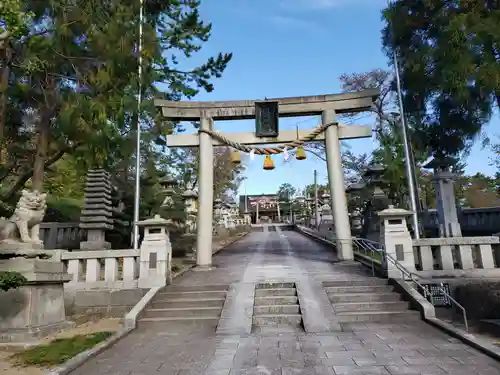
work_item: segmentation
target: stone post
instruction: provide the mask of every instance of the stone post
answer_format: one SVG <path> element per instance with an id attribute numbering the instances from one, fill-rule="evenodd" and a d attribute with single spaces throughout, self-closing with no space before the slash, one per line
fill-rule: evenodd
<path id="1" fill-rule="evenodd" d="M 338 125 L 328 126 L 325 132 L 325 147 L 331 199 L 331 205 L 333 212 L 335 226 L 337 251 L 340 260 L 354 260 L 350 227 L 345 189 L 344 175 L 341 156 Z M 336 114 L 334 110 L 328 110 L 322 112 L 322 123 L 324 124 L 336 121 Z"/>
<path id="2" fill-rule="evenodd" d="M 434 159 L 424 167 L 434 169 L 433 181 L 435 185 L 437 209 L 439 224 L 439 233 L 440 237 L 462 237 L 461 227 L 458 220 L 456 200 L 454 190 L 454 182 L 456 175 L 449 170 L 450 160 L 444 159 Z"/>
<path id="3" fill-rule="evenodd" d="M 396 260 L 410 272 L 415 272 L 415 261 L 412 238 L 407 226 L 406 218 L 412 215 L 411 211 L 400 209 L 390 205 L 390 207 L 378 213 L 381 222 L 380 229 L 380 244 L 384 246 L 386 254 Z M 392 261 L 386 260 L 385 264 L 389 278 L 401 279 L 402 275 L 400 271 Z"/>
<path id="4" fill-rule="evenodd" d="M 110 174 L 102 169 L 88 170 L 86 184 L 84 192 L 84 200 L 79 227 L 87 230 L 87 241 L 80 242 L 80 249 L 85 250 L 102 250 L 111 248 L 111 244 L 105 240 L 105 236 L 106 230 L 113 230 L 113 225 L 112 186 L 110 182 Z"/>
<path id="5" fill-rule="evenodd" d="M 201 269 L 210 269 L 212 265 L 213 208 L 213 143 L 210 135 L 205 133 L 199 133 L 199 166 L 198 170 L 199 178 L 199 205 L 197 221 L 197 266 Z M 205 130 L 211 130 L 213 122 L 212 118 L 202 117 L 200 120 L 200 129 Z"/>
<path id="6" fill-rule="evenodd" d="M 144 227 L 144 237 L 140 247 L 140 258 L 139 277 L 138 284 L 139 288 L 149 288 L 165 286 L 171 282 L 171 273 L 172 251 L 169 235 L 167 227 L 172 221 L 163 219 L 158 214 L 152 218 L 139 222 L 138 225 Z"/>

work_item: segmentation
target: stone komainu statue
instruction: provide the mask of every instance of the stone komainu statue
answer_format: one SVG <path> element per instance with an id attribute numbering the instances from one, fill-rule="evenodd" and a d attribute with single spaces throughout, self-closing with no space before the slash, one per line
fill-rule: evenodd
<path id="1" fill-rule="evenodd" d="M 39 237 L 39 225 L 42 221 L 46 210 L 46 199 L 47 195 L 36 190 L 35 191 L 23 190 L 13 215 L 8 219 L 4 218 L 0 218 L 0 241 L 14 243 L 19 242 L 37 245 L 43 244 Z"/>

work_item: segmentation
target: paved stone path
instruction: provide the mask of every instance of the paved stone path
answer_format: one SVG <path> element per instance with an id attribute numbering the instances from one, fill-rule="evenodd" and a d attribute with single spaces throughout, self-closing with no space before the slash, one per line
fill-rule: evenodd
<path id="1" fill-rule="evenodd" d="M 451 374 L 456 375 L 500 375 L 500 364 L 486 356 L 422 322 L 409 325 L 354 325 L 348 330 L 327 333 L 239 334 L 219 335 L 203 332 L 164 332 L 160 329 L 148 330 L 140 328 L 75 371 L 72 375 L 151 375 L 155 374 L 174 375 L 240 375 L 260 374 L 264 375 L 327 374 L 361 375 L 365 374 L 388 375 L 418 374 L 423 375 Z M 214 264 L 217 268 L 208 272 L 190 272 L 174 282 L 181 285 L 220 284 L 243 286 L 261 280 L 296 281 L 306 286 L 317 285 L 323 280 L 342 280 L 367 277 L 357 265 L 333 264 L 333 257 L 328 250 L 298 233 L 279 230 L 252 233 L 214 258 Z M 223 314 L 228 321 L 237 322 L 240 311 L 237 304 L 224 309 Z M 323 313 L 321 302 L 318 306 L 316 312 Z"/>

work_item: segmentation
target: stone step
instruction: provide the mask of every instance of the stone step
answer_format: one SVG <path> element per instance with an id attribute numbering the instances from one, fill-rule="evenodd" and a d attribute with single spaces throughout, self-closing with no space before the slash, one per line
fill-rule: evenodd
<path id="1" fill-rule="evenodd" d="M 188 291 L 186 292 L 159 292 L 156 296 L 157 298 L 162 300 L 177 299 L 187 298 L 188 299 L 196 299 L 219 298 L 225 298 L 227 291 Z"/>
<path id="2" fill-rule="evenodd" d="M 188 308 L 151 308 L 144 311 L 144 318 L 169 317 L 208 317 L 219 318 L 221 311 L 221 307 L 192 307 Z"/>
<path id="3" fill-rule="evenodd" d="M 352 286 L 357 286 L 380 285 L 387 285 L 389 280 L 373 277 L 368 278 L 347 280 L 323 281 L 323 287 L 331 287 Z"/>
<path id="4" fill-rule="evenodd" d="M 347 302 L 356 302 L 387 301 L 401 301 L 401 295 L 397 293 L 345 293 L 343 294 L 328 294 L 329 299 L 332 303 Z"/>
<path id="5" fill-rule="evenodd" d="M 281 314 L 300 314 L 300 308 L 298 304 L 294 305 L 268 305 L 254 306 L 254 316 L 258 315 Z"/>
<path id="6" fill-rule="evenodd" d="M 358 286 L 347 286 L 325 287 L 327 293 L 365 293 L 390 292 L 395 288 L 391 285 L 360 285 Z"/>
<path id="7" fill-rule="evenodd" d="M 276 337 L 285 334 L 301 334 L 304 332 L 302 326 L 297 327 L 289 326 L 252 326 L 252 334 L 258 334 L 262 336 L 271 336 Z"/>
<path id="8" fill-rule="evenodd" d="M 214 331 L 219 321 L 219 317 L 151 317 L 147 318 L 140 318 L 138 321 L 138 327 L 153 327 L 159 331 L 176 331 L 174 330 L 182 331 L 188 328 L 195 330 L 199 328 L 212 328 Z"/>
<path id="9" fill-rule="evenodd" d="M 184 299 L 180 299 L 160 300 L 154 299 L 151 304 L 151 308 L 161 309 L 162 308 L 180 308 L 205 307 L 222 307 L 224 303 L 224 298 L 204 299 Z"/>
<path id="10" fill-rule="evenodd" d="M 256 297 L 254 301 L 254 306 L 260 306 L 264 305 L 268 306 L 273 305 L 294 305 L 298 304 L 298 297 L 296 296 L 274 296 L 270 297 Z"/>
<path id="11" fill-rule="evenodd" d="M 255 297 L 286 296 L 296 296 L 297 294 L 296 289 L 294 288 L 276 288 L 274 289 L 268 288 L 264 289 L 256 289 L 255 292 Z"/>
<path id="12" fill-rule="evenodd" d="M 300 327 L 302 324 L 302 318 L 300 314 L 281 314 L 277 315 L 271 314 L 267 314 L 265 315 L 261 315 L 253 316 L 252 322 L 254 326 L 275 326 L 273 327 L 285 326 Z"/>
<path id="13" fill-rule="evenodd" d="M 188 285 L 189 286 L 181 285 L 169 285 L 159 292 L 193 292 L 216 291 L 229 291 L 229 285 L 192 285 L 194 286 Z"/>
<path id="14" fill-rule="evenodd" d="M 410 304 L 405 301 L 395 301 L 397 302 L 387 301 L 377 302 L 357 302 L 337 303 L 333 305 L 334 309 L 337 313 L 343 312 L 358 311 L 403 311 L 409 308 Z"/>
<path id="15" fill-rule="evenodd" d="M 291 282 L 283 282 L 275 283 L 277 282 L 274 282 L 270 283 L 260 283 L 256 284 L 256 289 L 268 289 L 287 288 L 295 288 L 295 283 Z"/>
<path id="16" fill-rule="evenodd" d="M 420 312 L 409 310 L 404 311 L 365 311 L 351 312 L 337 313 L 336 317 L 339 323 L 364 323 L 368 322 L 381 323 L 401 323 L 412 322 L 416 321 L 421 320 Z"/>

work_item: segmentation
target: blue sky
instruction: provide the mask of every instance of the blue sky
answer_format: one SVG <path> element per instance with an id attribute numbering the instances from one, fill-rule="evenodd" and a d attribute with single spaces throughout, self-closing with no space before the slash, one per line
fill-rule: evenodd
<path id="1" fill-rule="evenodd" d="M 382 24 L 380 12 L 386 1 L 382 0 L 202 0 L 201 14 L 204 19 L 213 22 L 213 30 L 211 39 L 188 65 L 196 63 L 209 56 L 222 52 L 233 52 L 233 58 L 222 78 L 215 81 L 215 90 L 211 93 L 200 93 L 194 100 L 264 99 L 264 98 L 326 94 L 340 92 L 338 77 L 343 73 L 365 72 L 377 68 L 388 68 L 388 62 L 381 50 L 381 33 Z M 285 164 L 282 157 L 275 157 L 276 168 L 272 171 L 262 171 L 263 157 L 256 157 L 252 162 L 248 162 L 246 174 L 248 178 L 239 191 L 247 194 L 274 193 L 280 184 L 288 182 L 297 187 L 302 187 L 313 182 L 313 170 L 318 169 L 320 183 L 326 181 L 326 164 L 310 155 L 306 161 L 292 161 Z M 481 172 L 491 174 L 495 171 L 487 162 L 489 153 L 477 145 L 468 160 L 467 173 Z M 319 118 L 304 117 L 280 120 L 280 129 L 311 128 L 319 123 Z M 242 121 L 220 121 L 215 124 L 217 130 L 228 132 L 254 130 L 254 120 Z M 347 142 L 354 153 L 368 152 L 375 147 L 372 139 L 361 139 Z M 488 126 L 489 133 L 500 124 L 498 120 Z M 359 124 L 372 125 L 368 122 Z"/>

